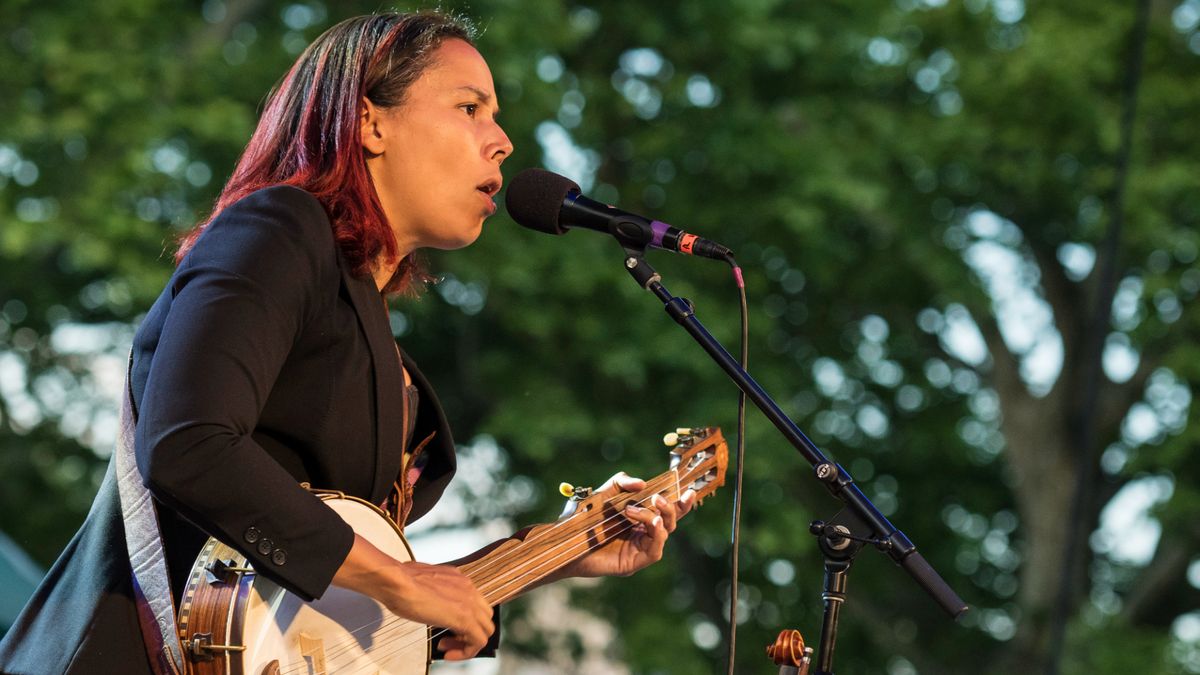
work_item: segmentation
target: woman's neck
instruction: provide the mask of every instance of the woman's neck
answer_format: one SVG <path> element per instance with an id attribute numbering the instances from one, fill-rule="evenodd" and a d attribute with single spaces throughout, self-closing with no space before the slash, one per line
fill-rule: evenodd
<path id="1" fill-rule="evenodd" d="M 394 275 L 398 265 L 378 265 L 372 275 L 378 291 L 382 293 L 384 289 Z"/>

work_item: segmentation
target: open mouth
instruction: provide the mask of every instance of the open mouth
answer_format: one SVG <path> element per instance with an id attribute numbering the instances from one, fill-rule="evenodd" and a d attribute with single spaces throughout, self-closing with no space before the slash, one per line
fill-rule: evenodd
<path id="1" fill-rule="evenodd" d="M 477 186 L 475 189 L 490 198 L 494 197 L 499 191 L 501 186 L 501 180 L 497 178 L 489 180 Z"/>

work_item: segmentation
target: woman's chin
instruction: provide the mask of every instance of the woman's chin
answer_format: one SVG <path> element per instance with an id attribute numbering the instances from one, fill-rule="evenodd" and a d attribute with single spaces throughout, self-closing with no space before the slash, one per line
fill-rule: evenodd
<path id="1" fill-rule="evenodd" d="M 482 232 L 482 227 L 480 226 L 471 231 L 455 237 L 447 237 L 430 247 L 442 250 L 455 250 L 467 247 L 476 241 L 480 236 Z"/>

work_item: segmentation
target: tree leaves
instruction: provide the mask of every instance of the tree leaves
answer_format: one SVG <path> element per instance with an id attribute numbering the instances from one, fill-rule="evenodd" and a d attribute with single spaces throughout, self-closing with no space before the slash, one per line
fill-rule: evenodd
<path id="1" fill-rule="evenodd" d="M 505 175 L 532 165 L 569 166 L 593 196 L 723 241 L 740 254 L 751 301 L 751 372 L 823 449 L 843 464 L 977 610 L 964 626 L 953 627 L 899 570 L 868 550 L 855 565 L 836 663 L 846 672 L 1041 670 L 1048 661 L 1044 604 L 1029 599 L 1031 578 L 1060 579 L 1061 542 L 1032 534 L 1068 515 L 1046 509 L 1069 491 L 1083 457 L 1097 456 L 1096 499 L 1082 514 L 1085 534 L 1098 527 L 1101 507 L 1121 486 L 1149 477 L 1170 476 L 1175 492 L 1159 511 L 1172 546 L 1194 547 L 1197 534 L 1183 527 L 1196 500 L 1195 425 L 1130 435 L 1125 411 L 1142 400 L 1160 423 L 1174 399 L 1190 420 L 1197 379 L 1195 349 L 1200 218 L 1196 31 L 1161 11 L 1152 16 L 1141 80 L 1116 277 L 1123 279 L 1102 360 L 1125 348 L 1147 369 L 1126 383 L 1103 376 L 1100 414 L 1086 420 L 1071 416 L 1083 392 L 1075 359 L 1095 305 L 1104 231 L 1112 219 L 1124 79 L 1133 23 L 1130 6 L 1114 2 L 865 2 L 513 3 L 497 0 L 467 7 L 484 30 L 478 44 L 494 71 L 505 126 L 517 149 Z M 206 2 L 201 6 L 117 0 L 97 6 L 5 4 L 0 18 L 0 351 L 18 363 L 25 394 L 6 384 L 0 409 L 6 476 L 51 498 L 11 491 L 1 498 L 0 525 L 47 564 L 85 511 L 105 432 L 102 414 L 82 427 L 47 394 L 66 371 L 86 381 L 95 355 L 121 355 L 116 339 L 80 353 L 61 348 L 63 327 L 135 323 L 168 277 L 174 237 L 205 214 L 251 131 L 265 93 L 306 43 L 334 21 L 377 7 L 363 3 Z M 619 468 L 650 476 L 665 465 L 655 438 L 676 425 L 721 424 L 732 437 L 735 390 L 649 296 L 627 279 L 613 242 L 581 232 L 553 239 L 519 229 L 498 214 L 473 247 L 431 259 L 448 281 L 419 300 L 394 303 L 405 319 L 401 341 L 438 385 L 461 440 L 493 435 L 510 458 L 507 472 L 541 486 L 601 479 Z M 803 462 L 753 409 L 748 418 L 740 673 L 767 669 L 758 650 L 786 626 L 817 640 L 820 561 L 806 526 L 836 511 Z M 730 492 L 727 488 L 683 524 L 662 566 L 576 593 L 576 601 L 619 626 L 617 655 L 636 673 L 718 669 L 724 642 L 708 640 L 709 626 L 723 627 Z M 1106 578 L 1106 554 L 1092 551 L 1069 581 L 1080 589 L 1063 669 L 1124 670 L 1088 649 L 1125 627 L 1085 591 L 1138 598 L 1137 620 L 1168 626 L 1180 612 L 1168 596 L 1189 586 L 1182 575 L 1139 588 L 1145 574 Z M 701 261 L 651 254 L 670 289 L 694 302 L 708 329 L 735 350 L 736 305 L 727 269 Z M 1139 628 L 1138 650 L 1165 672 L 1195 666 L 1174 637 Z M 1013 330 L 1035 331 L 1037 312 L 1049 317 L 1041 351 L 1012 343 Z M 974 325 L 985 340 L 983 359 L 963 359 L 960 331 Z M 554 516 L 540 492 L 515 514 L 517 520 Z M 1017 261 L 1016 276 L 988 265 L 988 250 Z M 1020 289 L 1024 304 L 1007 312 L 1000 287 Z M 1145 389 L 1160 365 L 1175 384 Z M 22 425 L 20 406 L 32 404 L 39 423 Z M 1029 390 L 1038 367 L 1050 393 Z"/>

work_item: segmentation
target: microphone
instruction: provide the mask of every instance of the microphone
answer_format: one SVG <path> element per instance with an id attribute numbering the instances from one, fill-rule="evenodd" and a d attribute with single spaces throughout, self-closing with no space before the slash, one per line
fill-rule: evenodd
<path id="1" fill-rule="evenodd" d="M 583 196 L 579 185 L 565 177 L 539 168 L 531 168 L 518 173 L 511 181 L 505 197 L 506 209 L 515 222 L 528 228 L 555 235 L 565 234 L 568 228 L 580 227 L 610 234 L 624 246 L 641 247 L 649 246 L 669 251 L 721 260 L 732 258 L 732 251 L 725 246 L 683 231 L 660 221 L 650 219 L 609 206 Z"/>

